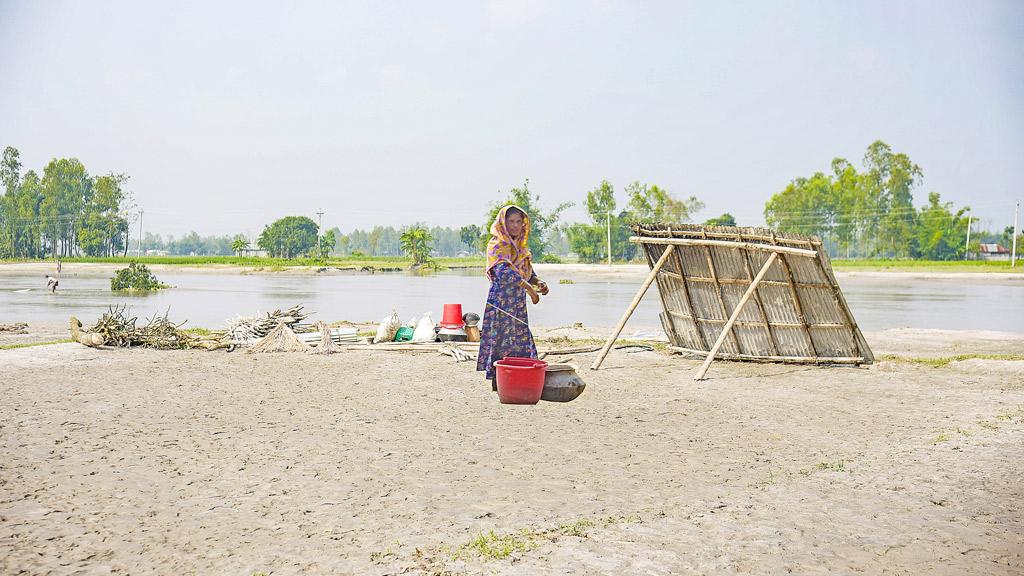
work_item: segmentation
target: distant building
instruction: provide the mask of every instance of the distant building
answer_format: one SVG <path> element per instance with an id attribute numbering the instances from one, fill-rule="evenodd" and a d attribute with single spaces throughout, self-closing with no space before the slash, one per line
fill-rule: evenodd
<path id="1" fill-rule="evenodd" d="M 999 244 L 993 243 L 983 243 L 979 245 L 979 258 L 983 260 L 1009 260 L 1011 251 Z"/>
<path id="2" fill-rule="evenodd" d="M 240 251 L 239 255 L 245 257 L 265 257 L 268 255 L 266 250 L 261 249 L 257 248 L 245 248 Z"/>
<path id="3" fill-rule="evenodd" d="M 168 256 L 169 254 L 168 250 L 147 249 L 145 252 L 147 256 Z"/>

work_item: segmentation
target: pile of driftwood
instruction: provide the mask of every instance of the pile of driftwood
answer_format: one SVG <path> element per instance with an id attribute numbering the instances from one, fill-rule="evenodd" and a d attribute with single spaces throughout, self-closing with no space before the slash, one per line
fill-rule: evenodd
<path id="1" fill-rule="evenodd" d="M 214 332 L 209 335 L 190 334 L 180 328 L 186 323 L 176 324 L 169 320 L 167 313 L 150 318 L 146 324 L 139 326 L 137 317 L 128 315 L 126 306 L 114 306 L 101 316 L 95 324 L 83 333 L 81 322 L 72 316 L 70 326 L 73 339 L 88 346 L 143 347 L 158 349 L 187 349 L 198 348 L 211 350 L 227 346 L 222 334 Z"/>
<path id="2" fill-rule="evenodd" d="M 3 333 L 19 335 L 28 334 L 28 323 L 15 323 L 10 325 L 0 324 L 0 333 Z"/>

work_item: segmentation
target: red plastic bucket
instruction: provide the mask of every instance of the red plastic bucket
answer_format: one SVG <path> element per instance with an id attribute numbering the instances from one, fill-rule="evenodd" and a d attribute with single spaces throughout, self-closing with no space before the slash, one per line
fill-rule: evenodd
<path id="1" fill-rule="evenodd" d="M 547 363 L 543 361 L 527 358 L 508 357 L 495 362 L 497 390 L 500 402 L 504 404 L 537 404 L 543 392 Z"/>
<path id="2" fill-rule="evenodd" d="M 461 304 L 444 304 L 443 309 L 443 315 L 440 323 L 443 328 L 457 329 L 462 328 L 464 324 Z"/>

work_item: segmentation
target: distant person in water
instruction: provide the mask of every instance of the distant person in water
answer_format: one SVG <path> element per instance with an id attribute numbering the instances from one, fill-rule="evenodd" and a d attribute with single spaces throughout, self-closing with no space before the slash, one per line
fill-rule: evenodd
<path id="1" fill-rule="evenodd" d="M 490 229 L 491 237 L 487 247 L 487 264 L 486 273 L 491 283 L 482 321 L 477 370 L 485 372 L 485 377 L 492 382 L 492 389 L 496 390 L 494 362 L 510 356 L 532 358 L 537 358 L 537 350 L 528 323 L 526 300 L 528 294 L 535 305 L 539 301 L 540 295 L 548 295 L 549 287 L 537 277 L 532 266 L 532 257 L 528 244 L 530 225 L 529 216 L 520 208 L 510 205 L 499 211 Z"/>
<path id="2" fill-rule="evenodd" d="M 51 293 L 55 293 L 59 283 L 58 279 L 53 277 L 49 275 L 46 275 L 47 283 L 47 288 L 51 289 Z"/>

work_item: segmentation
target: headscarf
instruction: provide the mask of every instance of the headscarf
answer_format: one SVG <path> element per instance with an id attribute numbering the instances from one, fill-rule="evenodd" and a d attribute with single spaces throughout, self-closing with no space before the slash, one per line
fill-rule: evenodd
<path id="1" fill-rule="evenodd" d="M 498 213 L 490 229 L 491 237 L 487 246 L 487 264 L 486 275 L 493 280 L 492 270 L 499 262 L 506 262 L 516 270 L 524 280 L 528 281 L 533 276 L 532 257 L 528 244 L 528 240 L 530 229 L 530 221 L 525 211 L 513 205 L 504 206 Z M 520 239 L 513 239 L 507 229 L 506 222 L 507 212 L 512 209 L 519 210 L 524 216 L 524 225 Z"/>

